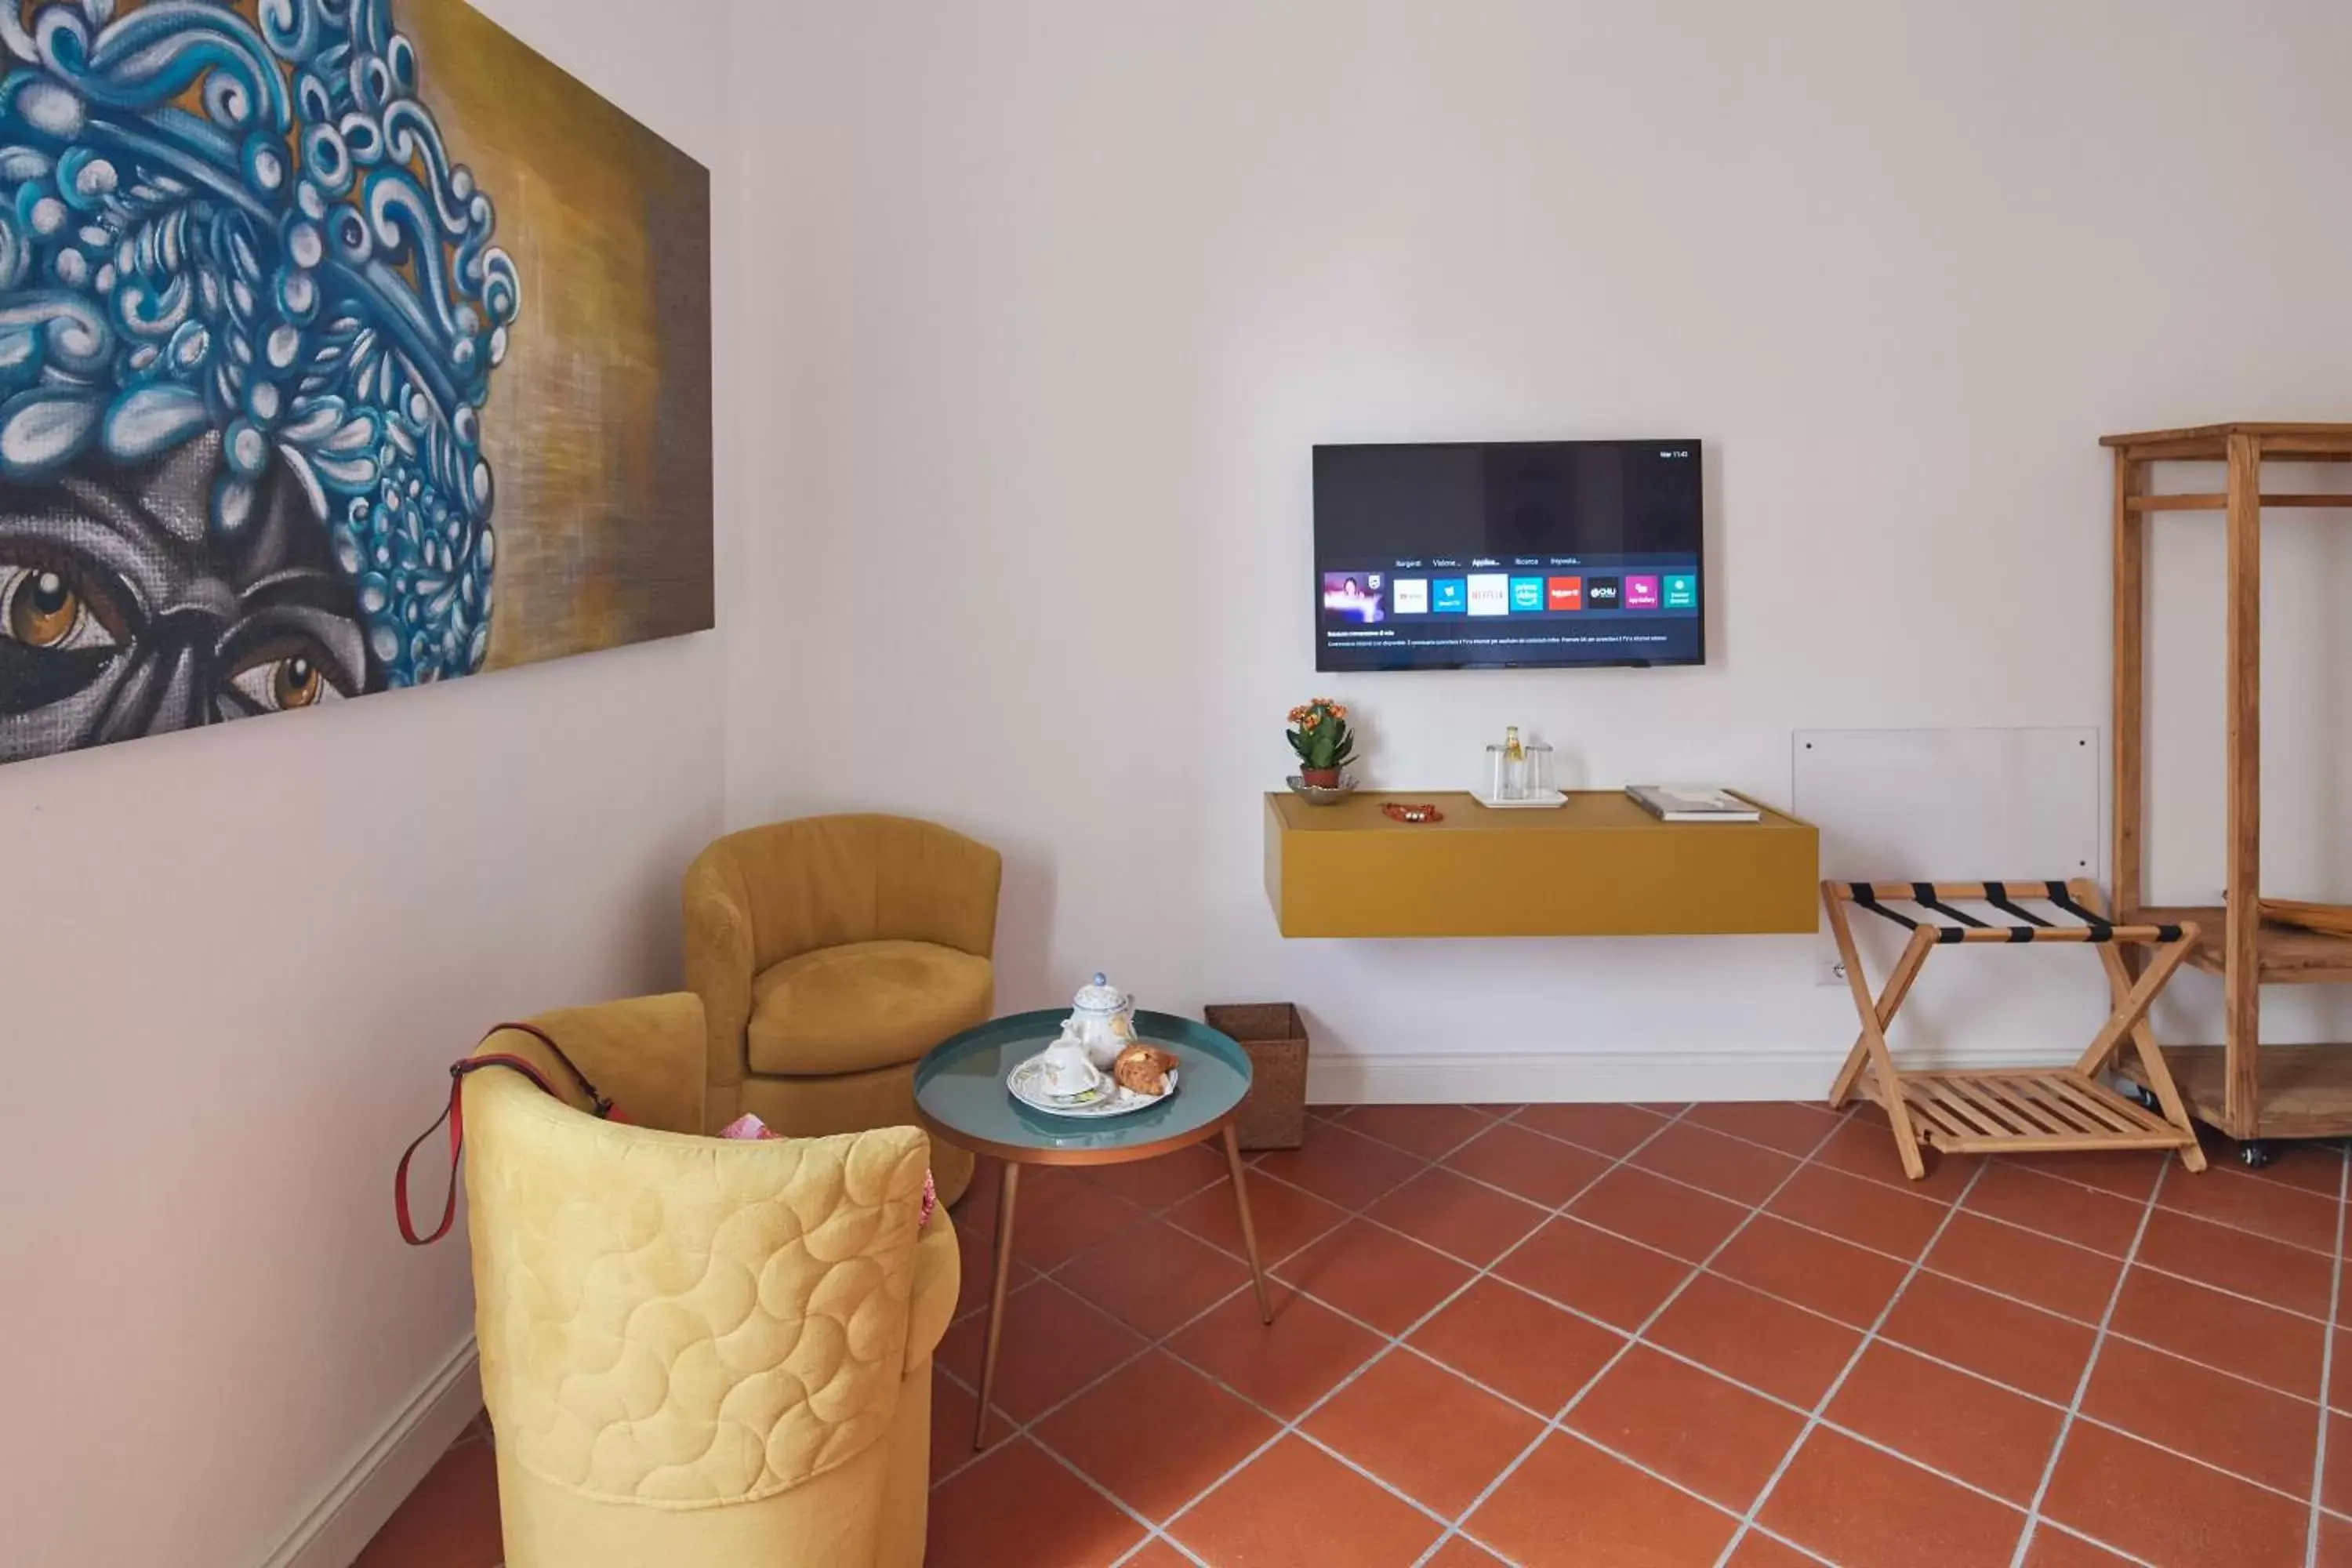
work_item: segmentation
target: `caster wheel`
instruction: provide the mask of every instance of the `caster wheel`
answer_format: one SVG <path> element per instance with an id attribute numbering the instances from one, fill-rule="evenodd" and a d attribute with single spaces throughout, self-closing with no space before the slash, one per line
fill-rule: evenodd
<path id="1" fill-rule="evenodd" d="M 2272 1162 L 2272 1150 L 2267 1141 L 2252 1140 L 2242 1143 L 2239 1148 L 2239 1160 L 2248 1169 L 2260 1170 L 2267 1167 Z"/>

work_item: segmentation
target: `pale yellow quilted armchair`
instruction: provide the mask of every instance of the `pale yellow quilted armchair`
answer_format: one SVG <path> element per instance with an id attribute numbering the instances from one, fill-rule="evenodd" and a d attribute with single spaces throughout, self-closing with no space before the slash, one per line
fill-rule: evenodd
<path id="1" fill-rule="evenodd" d="M 750 1110 L 780 1131 L 805 1136 L 911 1121 L 913 1066 L 924 1053 L 953 1034 L 990 1018 L 993 1001 L 992 957 L 1002 865 L 997 851 L 937 824 L 888 816 L 852 815 L 803 818 L 739 832 L 712 842 L 686 872 L 683 895 L 687 986 L 703 998 L 709 1031 L 707 1131 Z M 934 1149 L 934 1174 L 941 1200 L 953 1202 L 968 1184 L 973 1162 L 966 1152 L 943 1146 Z"/>
<path id="2" fill-rule="evenodd" d="M 761 1143 L 703 1137 L 706 1029 L 699 999 L 680 994 L 550 1014 L 535 1019 L 628 1121 L 597 1121 L 559 1061 L 529 1034 L 497 1032 L 480 1048 L 530 1058 L 567 1098 L 558 1101 L 515 1072 L 486 1069 L 466 1079 L 467 1186 L 484 1395 L 494 1427 L 507 1568 L 916 1568 L 924 1552 L 932 1353 L 952 1313 L 960 1276 L 953 1232 L 943 1208 L 919 1226 L 929 1139 L 912 1126 Z"/>

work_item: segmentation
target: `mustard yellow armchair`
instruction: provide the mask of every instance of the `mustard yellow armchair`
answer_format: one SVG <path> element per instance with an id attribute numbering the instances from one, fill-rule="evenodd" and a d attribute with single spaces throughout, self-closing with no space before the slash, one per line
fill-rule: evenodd
<path id="1" fill-rule="evenodd" d="M 943 1208 L 918 1227 L 929 1139 L 911 1126 L 813 1140 L 733 1142 L 702 1137 L 706 1034 L 700 1001 L 681 994 L 550 1014 L 536 1020 L 630 1123 L 595 1120 L 560 1062 L 534 1037 L 515 1029 L 493 1034 L 481 1049 L 529 1057 L 566 1098 L 552 1099 L 516 1072 L 484 1069 L 466 1079 L 467 1186 L 484 1399 L 493 1422 L 507 1568 L 917 1568 L 924 1555 L 932 1353 L 952 1314 L 960 1276 L 953 1231 Z"/>
<path id="2" fill-rule="evenodd" d="M 997 851 L 938 825 L 887 816 L 810 817 L 739 832 L 713 842 L 687 870 L 683 895 L 687 984 L 703 1000 L 709 1032 L 707 1131 L 751 1110 L 780 1132 L 809 1136 L 912 1121 L 912 1068 L 919 1056 L 954 1033 L 986 1020 L 993 1007 L 992 953 L 1002 864 Z M 943 1202 L 960 1196 L 971 1178 L 971 1156 L 942 1145 L 932 1152 L 937 1188 Z"/>

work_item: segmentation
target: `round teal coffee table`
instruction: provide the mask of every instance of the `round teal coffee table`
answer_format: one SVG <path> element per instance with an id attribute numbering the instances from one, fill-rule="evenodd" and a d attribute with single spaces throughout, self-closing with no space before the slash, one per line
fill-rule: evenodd
<path id="1" fill-rule="evenodd" d="M 993 1387 L 1013 1249 L 1020 1173 L 1027 1164 L 1092 1165 L 1141 1161 L 1222 1135 L 1234 1185 L 1239 1220 L 1262 1321 L 1271 1323 L 1272 1313 L 1249 1205 L 1234 1122 L 1253 1079 L 1248 1057 L 1235 1040 L 1196 1021 L 1154 1012 L 1138 1012 L 1133 1019 L 1139 1041 L 1161 1047 L 1178 1057 L 1179 1090 L 1161 1103 L 1128 1115 L 1091 1121 L 1062 1118 L 1034 1110 L 1013 1099 L 1004 1081 L 1013 1067 L 1056 1039 L 1068 1011 L 1055 1008 L 1003 1017 L 956 1035 L 927 1054 L 914 1068 L 917 1117 L 928 1131 L 950 1143 L 1005 1162 L 996 1218 L 993 1273 L 973 1448 L 980 1449 Z"/>

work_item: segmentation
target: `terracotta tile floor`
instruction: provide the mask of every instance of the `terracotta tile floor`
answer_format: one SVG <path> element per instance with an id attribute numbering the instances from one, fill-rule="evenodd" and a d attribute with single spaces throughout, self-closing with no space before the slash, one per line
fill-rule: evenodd
<path id="1" fill-rule="evenodd" d="M 1306 1147 L 1256 1159 L 1251 1187 L 1277 1306 L 1271 1329 L 1256 1322 L 1221 1165 L 1202 1152 L 1108 1173 L 1030 1172 L 990 1448 L 970 1452 L 995 1188 L 989 1171 L 955 1215 L 965 1236 L 965 1299 L 938 1359 L 930 1568 L 1556 1564 L 1585 1568 L 2054 1568 L 2135 1563 L 2156 1568 L 2352 1568 L 2352 1323 L 2337 1333 L 2347 1160 L 2336 1145 L 2292 1145 L 2263 1173 L 2218 1159 L 2200 1176 L 2158 1155 L 1939 1161 L 1925 1183 L 1904 1182 L 1877 1113 L 1765 1106 L 1369 1107 L 1316 1112 Z M 368 1550 L 361 1568 L 491 1568 L 499 1557 L 489 1442 L 469 1433 Z"/>

